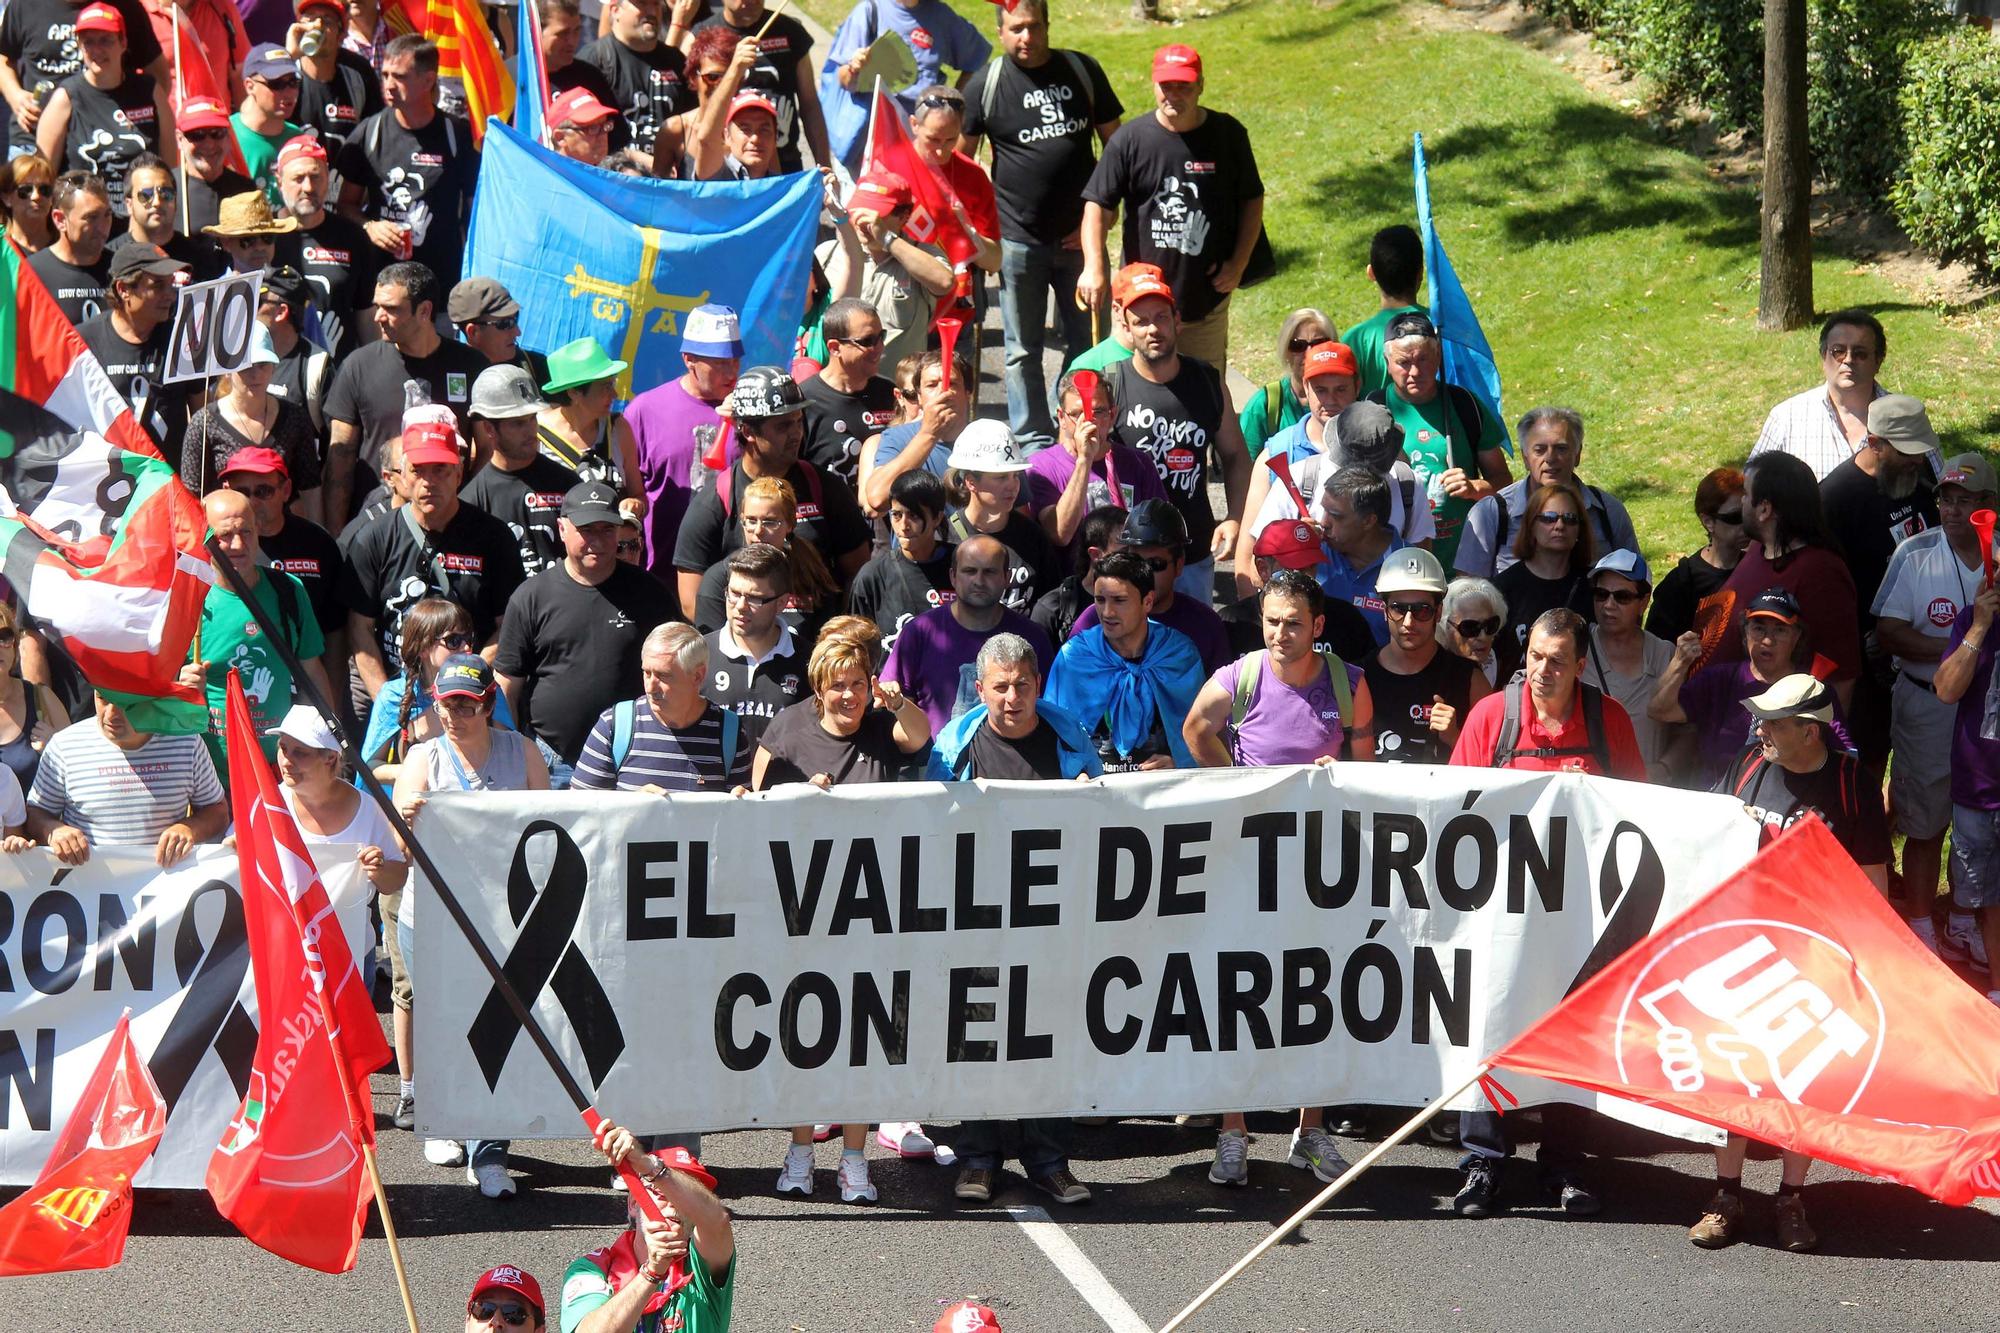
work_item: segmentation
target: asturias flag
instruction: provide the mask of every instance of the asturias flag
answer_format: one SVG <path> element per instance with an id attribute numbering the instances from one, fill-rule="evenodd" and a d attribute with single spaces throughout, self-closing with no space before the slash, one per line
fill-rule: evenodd
<path id="1" fill-rule="evenodd" d="M 746 363 L 789 366 L 806 295 L 823 188 L 819 176 L 808 171 L 748 182 L 683 182 L 620 175 L 562 157 L 534 143 L 509 125 L 489 126 L 470 230 L 464 276 L 489 276 L 503 283 L 522 307 L 522 343 L 546 351 L 588 334 L 632 367 L 618 379 L 621 399 L 681 375 L 681 319 L 698 305 L 712 301 L 735 307 L 741 318 Z"/>
<path id="2" fill-rule="evenodd" d="M 129 1034 L 129 1010 L 123 1015 L 35 1183 L 0 1211 L 0 1277 L 112 1267 L 122 1259 L 132 1217 L 132 1179 L 151 1155 L 166 1128 L 167 1108 Z"/>
<path id="3" fill-rule="evenodd" d="M 208 718 L 202 691 L 177 685 L 213 574 L 203 543 L 203 514 L 42 284 L 12 245 L 0 241 L 0 554 L 0 575 L 25 598 L 28 613 L 56 640 L 92 684 L 124 706 L 135 727 L 145 731 L 186 734 L 206 730 Z"/>
<path id="4" fill-rule="evenodd" d="M 263 753 L 240 681 L 232 670 L 228 684 L 226 739 L 230 789 L 240 863 L 244 915 L 260 1017 L 260 1034 L 245 1099 L 210 1160 L 206 1184 L 220 1211 L 252 1242 L 295 1263 L 328 1272 L 345 1272 L 354 1265 L 371 1189 L 361 1147 L 373 1144 L 373 1117 L 358 1091 L 391 1054 L 313 862 Z"/>
<path id="5" fill-rule="evenodd" d="M 1978 1194 L 2000 1196 L 2000 1009 L 1949 971 L 1906 927 L 1816 817 L 1790 830 L 1707 896 L 1626 952 L 1490 1060 L 1493 1065 L 1645 1103 L 1846 1167 L 1903 1182 L 1947 1204 L 1962 1205 Z"/>
<path id="6" fill-rule="evenodd" d="M 1501 379 L 1490 345 L 1437 232 L 1431 206 L 1426 157 L 1421 134 L 1413 135 L 1413 169 L 1416 206 L 1430 297 L 1430 316 L 1439 333 L 1442 346 L 1442 378 L 1464 388 L 1483 401 L 1512 441 L 1501 401 Z"/>
<path id="7" fill-rule="evenodd" d="M 513 118 L 514 127 L 525 136 L 544 147 L 550 147 L 550 133 L 546 121 L 550 92 L 545 58 L 542 49 L 542 34 L 537 0 L 522 0 L 517 6 L 517 58 L 519 66 L 518 89 Z"/>

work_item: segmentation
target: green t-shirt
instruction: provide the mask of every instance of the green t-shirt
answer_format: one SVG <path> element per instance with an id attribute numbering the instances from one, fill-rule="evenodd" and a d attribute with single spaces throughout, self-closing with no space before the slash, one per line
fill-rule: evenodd
<path id="1" fill-rule="evenodd" d="M 1346 331 L 1340 340 L 1355 353 L 1360 376 L 1358 395 L 1363 397 L 1384 387 L 1387 381 L 1384 337 L 1388 323 L 1396 316 L 1408 312 L 1422 312 L 1421 306 L 1407 305 L 1383 309 Z"/>
<path id="2" fill-rule="evenodd" d="M 691 1240 L 686 1261 L 691 1278 L 656 1314 L 641 1317 L 630 1333 L 728 1333 L 733 1299 L 733 1255 L 720 1281 L 715 1281 Z M 574 1333 L 583 1320 L 610 1300 L 614 1291 L 602 1270 L 586 1256 L 574 1261 L 565 1272 L 560 1299 L 560 1333 Z"/>
<path id="3" fill-rule="evenodd" d="M 240 112 L 231 116 L 231 125 L 244 157 L 248 174 L 263 190 L 275 211 L 282 210 L 285 204 L 275 176 L 275 158 L 285 143 L 303 133 L 303 128 L 285 121 L 283 130 L 276 136 L 269 136 L 249 129 Z"/>
<path id="4" fill-rule="evenodd" d="M 1462 395 L 1476 410 L 1480 430 L 1476 440 L 1467 439 L 1464 422 L 1452 399 L 1460 396 L 1440 380 L 1438 393 L 1427 403 L 1418 406 L 1404 399 L 1393 385 L 1384 385 L 1381 396 L 1404 433 L 1404 453 L 1430 500 L 1437 530 L 1433 550 L 1445 568 L 1451 570 L 1463 522 L 1473 502 L 1444 493 L 1439 477 L 1455 466 L 1474 478 L 1479 475 L 1478 454 L 1489 449 L 1505 449 L 1506 436 L 1498 420 L 1471 394 Z"/>
<path id="5" fill-rule="evenodd" d="M 276 738 L 261 734 L 280 723 L 293 702 L 293 679 L 280 652 L 272 647 L 239 597 L 223 585 L 210 587 L 204 600 L 198 634 L 191 648 L 190 660 L 207 661 L 206 694 L 211 728 L 204 736 L 219 774 L 227 774 L 225 750 L 227 677 L 231 668 L 237 669 L 268 760 L 276 758 Z M 308 661 L 325 653 L 325 641 L 303 586 L 293 575 L 266 568 L 251 594 L 270 619 L 288 632 L 298 658 Z M 274 585 L 279 579 L 289 586 L 290 597 L 282 600 Z"/>
<path id="6" fill-rule="evenodd" d="M 1102 372 L 1109 367 L 1132 357 L 1133 351 L 1119 343 L 1115 336 L 1110 336 L 1077 357 L 1071 365 L 1070 370 L 1089 370 Z"/>
<path id="7" fill-rule="evenodd" d="M 1299 421 L 1305 414 L 1304 406 L 1286 379 L 1265 386 L 1252 394 L 1240 413 L 1239 422 L 1252 462 L 1260 458 L 1269 439 Z M 1275 399 L 1278 410 L 1276 420 L 1272 420 L 1269 408 Z"/>

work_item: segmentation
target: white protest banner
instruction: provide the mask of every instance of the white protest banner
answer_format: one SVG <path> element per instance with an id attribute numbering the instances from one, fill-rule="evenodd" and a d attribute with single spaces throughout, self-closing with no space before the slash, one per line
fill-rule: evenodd
<path id="1" fill-rule="evenodd" d="M 154 1157 L 135 1179 L 139 1186 L 199 1189 L 221 1134 L 238 1110 L 259 1033 L 235 851 L 209 845 L 167 871 L 154 864 L 152 847 L 95 847 L 84 866 L 66 868 L 42 848 L 0 858 L 0 1119 L 0 1185 L 33 1181 L 125 1007 L 132 1008 L 131 1035 L 170 1108 L 167 1128 Z M 354 848 L 315 849 L 329 896 L 356 958 L 368 950 L 367 887 L 353 859 Z"/>
<path id="2" fill-rule="evenodd" d="M 248 360 L 265 269 L 253 272 L 233 273 L 210 281 L 187 284 L 179 288 L 163 383 L 209 378 L 240 369 Z"/>
<path id="3" fill-rule="evenodd" d="M 1640 784 L 1471 769 L 1354 765 L 1131 776 L 1093 782 L 795 788 L 755 797 L 434 793 L 416 827 L 515 985 L 606 1112 L 644 1132 L 820 1122 L 1211 1111 L 1362 1101 L 1422 1106 L 1561 998 L 1572 985 L 1751 857 L 1758 832 L 1736 801 Z M 427 885 L 420 885 L 413 974 L 421 1130 L 458 1137 L 576 1135 L 573 1110 Z M 1577 1095 L 1509 1079 L 1525 1103 Z"/>

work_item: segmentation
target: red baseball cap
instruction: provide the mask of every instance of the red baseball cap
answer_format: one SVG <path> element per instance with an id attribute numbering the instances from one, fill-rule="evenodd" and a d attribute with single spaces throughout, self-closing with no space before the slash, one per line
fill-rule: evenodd
<path id="1" fill-rule="evenodd" d="M 595 96 L 589 89 L 579 86 L 567 90 L 555 98 L 551 104 L 548 119 L 551 126 L 584 125 L 594 124 L 614 116 L 618 113 Z"/>
<path id="2" fill-rule="evenodd" d="M 288 476 L 288 469 L 281 453 L 274 449 L 261 446 L 252 446 L 239 449 L 227 457 L 218 475 L 226 476 L 233 472 Z"/>
<path id="3" fill-rule="evenodd" d="M 1003 1333 L 996 1313 L 992 1309 L 968 1300 L 956 1303 L 945 1310 L 934 1325 L 933 1333 Z"/>
<path id="4" fill-rule="evenodd" d="M 712 1192 L 719 1186 L 716 1178 L 692 1155 L 684 1147 L 671 1146 L 652 1153 L 655 1160 L 666 1167 L 699 1181 Z"/>
<path id="5" fill-rule="evenodd" d="M 862 210 L 880 214 L 890 213 L 912 202 L 909 182 L 899 174 L 892 171 L 876 169 L 860 179 L 848 198 L 846 206 L 850 210 Z"/>
<path id="6" fill-rule="evenodd" d="M 739 93 L 732 99 L 727 118 L 730 122 L 747 110 L 764 110 L 776 117 L 777 111 L 774 103 L 760 93 L 752 91 Z"/>
<path id="7" fill-rule="evenodd" d="M 124 37 L 126 29 L 123 17 L 113 6 L 103 3 L 91 3 L 81 10 L 74 26 L 76 32 L 95 31 L 112 33 Z"/>
<path id="8" fill-rule="evenodd" d="M 412 468 L 423 465 L 459 463 L 463 461 L 459 435 L 452 424 L 435 420 L 405 422 L 402 438 L 405 463 Z"/>
<path id="9" fill-rule="evenodd" d="M 221 128 L 226 129 L 230 127 L 229 111 L 218 102 L 207 98 L 190 98 L 184 102 L 176 118 L 176 124 L 181 131 L 211 128 Z"/>
<path id="10" fill-rule="evenodd" d="M 497 1290 L 513 1292 L 529 1302 L 539 1314 L 546 1315 L 546 1309 L 540 1285 L 532 1275 L 515 1265 L 503 1264 L 486 1271 L 476 1280 L 468 1299 L 475 1299 L 483 1292 Z"/>
<path id="11" fill-rule="evenodd" d="M 345 4 L 340 0 L 294 0 L 295 16 L 302 17 L 310 9 L 317 7 L 332 9 L 340 13 L 344 20 L 346 9 Z"/>
<path id="12" fill-rule="evenodd" d="M 1131 263 L 1120 269 L 1114 276 L 1112 284 L 1112 304 L 1124 307 L 1145 296 L 1161 296 L 1178 306 L 1171 287 L 1159 266 L 1147 263 Z"/>
<path id="13" fill-rule="evenodd" d="M 1200 55 L 1191 45 L 1171 44 L 1161 47 L 1155 54 L 1152 66 L 1152 81 L 1156 83 L 1177 82 L 1196 82 L 1202 78 L 1202 64 Z"/>
<path id="14" fill-rule="evenodd" d="M 1311 524 L 1303 520 L 1283 520 L 1269 523 L 1256 540 L 1253 554 L 1273 559 L 1283 568 L 1298 570 L 1312 569 L 1319 564 L 1323 556 L 1320 536 Z"/>
<path id="15" fill-rule="evenodd" d="M 305 133 L 288 140 L 280 149 L 276 158 L 276 166 L 280 171 L 294 161 L 305 159 L 326 162 L 330 157 L 315 133 Z"/>
<path id="16" fill-rule="evenodd" d="M 1326 375 L 1343 375 L 1358 378 L 1358 363 L 1354 352 L 1347 345 L 1334 341 L 1325 341 L 1313 345 L 1306 352 L 1303 364 L 1303 378 L 1307 380 Z"/>

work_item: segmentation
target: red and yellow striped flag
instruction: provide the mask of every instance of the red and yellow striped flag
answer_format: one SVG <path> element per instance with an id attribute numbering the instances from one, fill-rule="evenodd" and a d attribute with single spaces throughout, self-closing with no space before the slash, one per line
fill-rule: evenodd
<path id="1" fill-rule="evenodd" d="M 439 79 L 458 78 L 466 93 L 468 117 L 476 141 L 483 141 L 484 125 L 488 115 L 511 121 L 516 95 L 515 83 L 477 0 L 428 0 L 423 32 L 439 49 Z"/>

